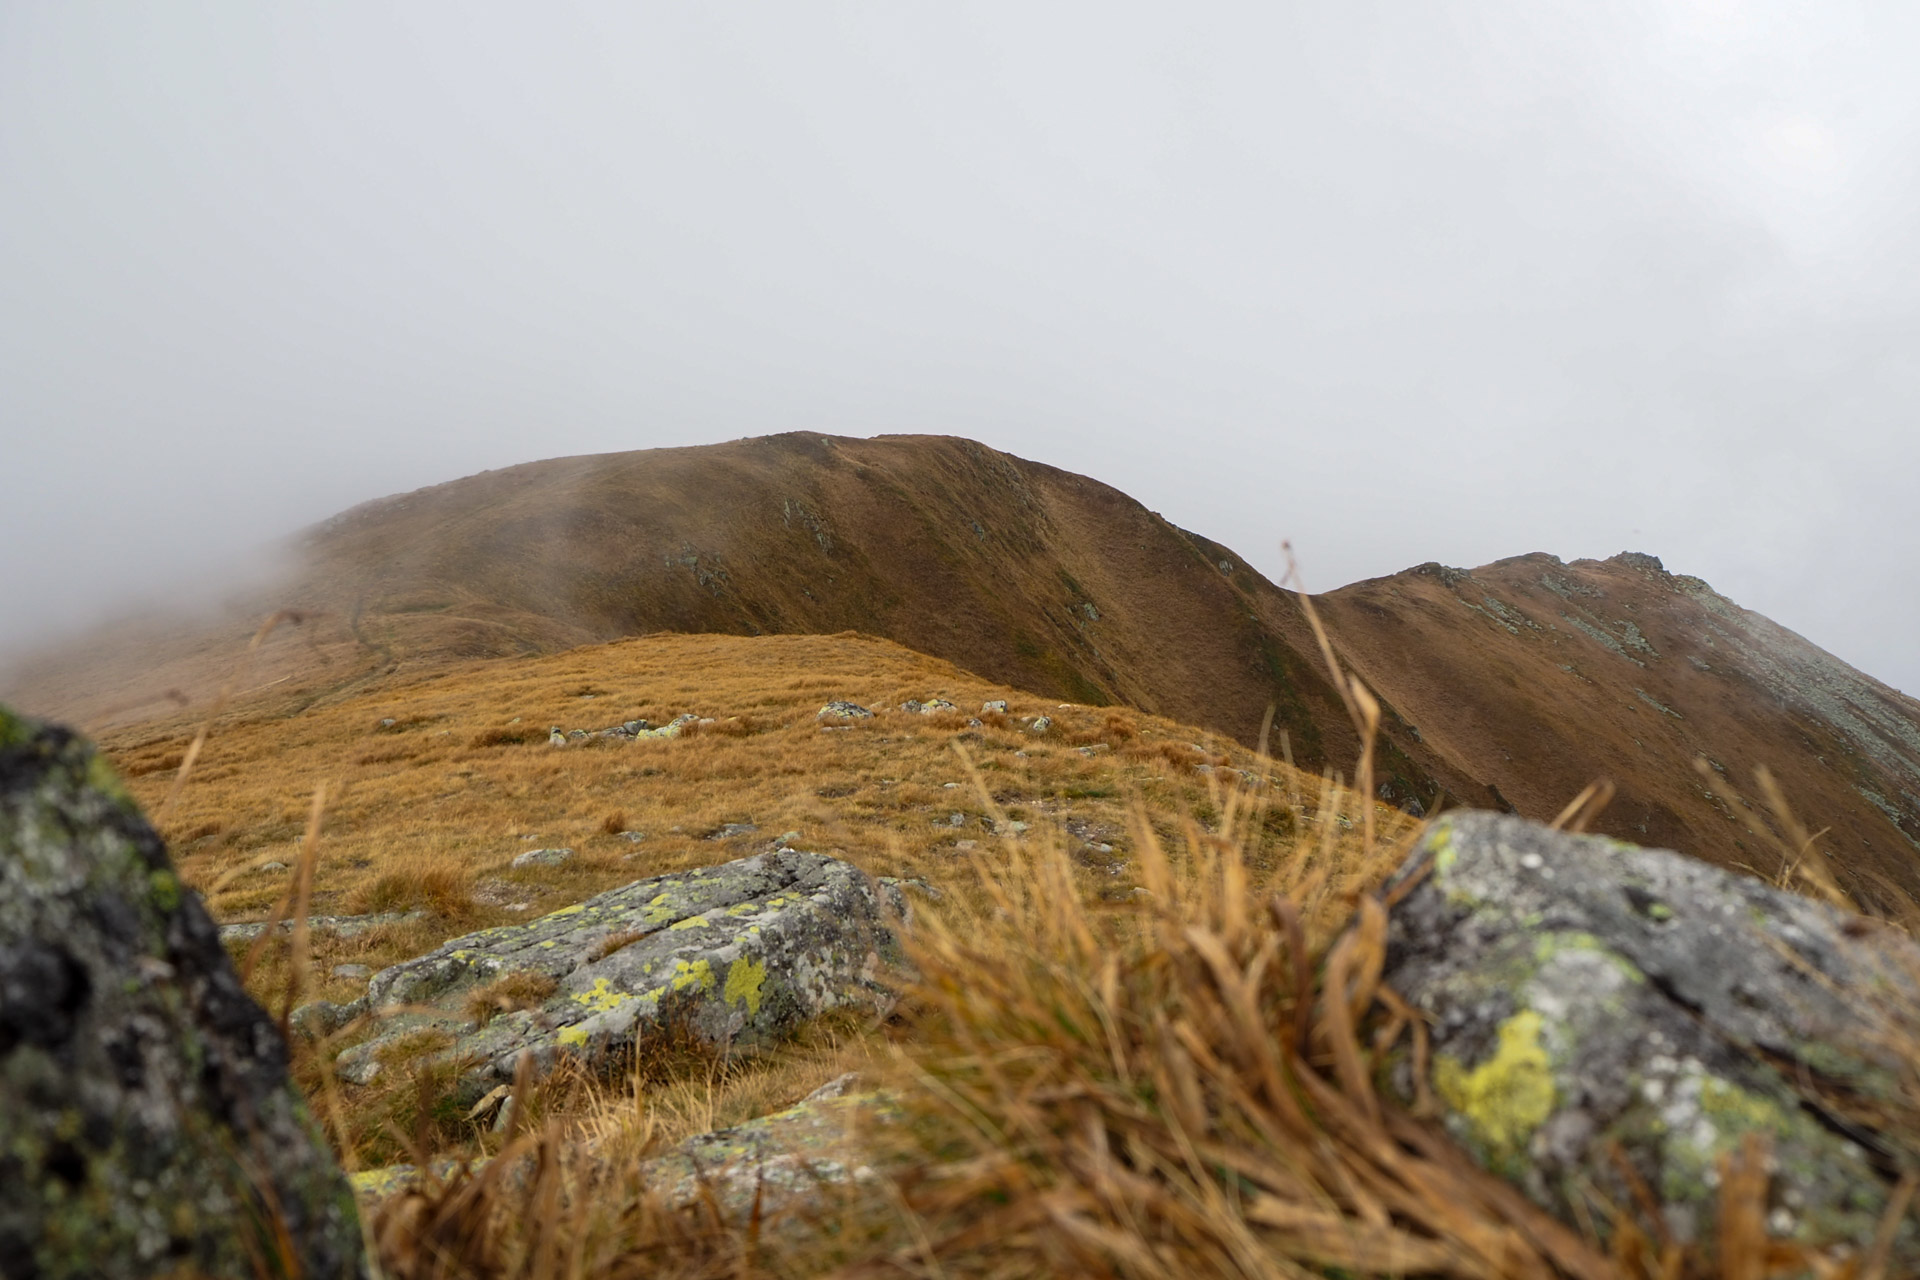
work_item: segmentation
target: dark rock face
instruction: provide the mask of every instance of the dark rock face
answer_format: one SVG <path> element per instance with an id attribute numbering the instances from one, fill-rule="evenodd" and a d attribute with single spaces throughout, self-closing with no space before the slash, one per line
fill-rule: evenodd
<path id="1" fill-rule="evenodd" d="M 245 994 L 201 902 L 176 879 L 163 846 L 104 762 L 82 740 L 63 730 L 21 720 L 0 709 L 0 1274 L 9 1277 L 138 1277 L 175 1272 L 221 1276 L 300 1274 L 317 1279 L 359 1275 L 362 1242 L 350 1188 L 288 1080 L 286 1046 L 265 1013 Z"/>
<path id="2" fill-rule="evenodd" d="M 1593 1191 L 1623 1206 L 1634 1202 L 1609 1153 L 1614 1142 L 1666 1207 L 1667 1226 L 1678 1238 L 1696 1238 L 1711 1219 L 1721 1159 L 1757 1133 L 1772 1149 L 1770 1231 L 1810 1241 L 1869 1243 L 1900 1173 L 1920 1165 L 1898 1129 L 1875 1121 L 1901 1112 L 1903 1078 L 1912 1072 L 1901 1038 L 1920 1029 L 1920 949 L 1897 932 L 1674 853 L 1561 833 L 1512 817 L 1474 812 L 1437 821 L 1400 875 L 1427 874 L 1393 912 L 1386 980 L 1433 1021 L 1431 1084 L 1450 1130 L 1492 1168 L 1571 1221 L 1607 1221 Z M 1908 1227 L 1899 1239 L 1897 1273 L 1920 1266 L 1920 1235 Z M 1403 1059 L 1392 1069 L 1402 1093 L 1412 1094 L 1411 1066 Z"/>

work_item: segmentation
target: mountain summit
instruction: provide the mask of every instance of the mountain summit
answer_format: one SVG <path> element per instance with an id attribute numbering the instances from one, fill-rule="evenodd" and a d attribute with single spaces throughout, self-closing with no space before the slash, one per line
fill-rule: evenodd
<path id="1" fill-rule="evenodd" d="M 1178 528 L 1109 485 L 957 438 L 914 436 L 859 439 L 795 433 L 717 445 L 557 459 L 492 471 L 356 507 L 303 534 L 299 569 L 245 621 L 160 632 L 124 628 L 27 665 L 12 683 L 19 703 L 58 714 L 103 716 L 172 687 L 205 694 L 222 681 L 263 610 L 290 607 L 311 618 L 303 640 L 274 636 L 248 678 L 261 688 L 308 702 L 417 666 L 541 652 L 650 632 L 876 634 L 1004 683 L 1077 704 L 1126 704 L 1256 743 L 1268 706 L 1276 708 L 1271 742 L 1307 767 L 1351 770 L 1359 745 L 1300 604 L 1219 543 Z M 1590 780 L 1610 778 L 1619 793 L 1595 829 L 1775 876 L 1782 870 L 1757 809 L 1741 806 L 1757 764 L 1769 766 L 1810 827 L 1823 827 L 1846 888 L 1873 904 L 1893 885 L 1920 898 L 1920 705 L 1644 554 L 1598 562 L 1526 555 L 1470 571 L 1429 564 L 1316 597 L 1336 649 L 1385 706 L 1377 779 L 1381 796 L 1419 813 L 1439 800 L 1550 818 Z M 1708 788 L 1694 769 L 1703 756 L 1721 784 Z"/>

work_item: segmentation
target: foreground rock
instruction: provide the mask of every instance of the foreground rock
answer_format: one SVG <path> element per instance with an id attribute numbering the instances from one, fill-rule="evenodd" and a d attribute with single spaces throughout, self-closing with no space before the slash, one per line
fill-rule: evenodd
<path id="1" fill-rule="evenodd" d="M 673 1207 L 709 1200 L 726 1221 L 743 1222 L 756 1211 L 763 1215 L 792 1215 L 803 1221 L 834 1207 L 838 1230 L 847 1228 L 858 1205 L 864 1218 L 888 1211 L 881 1183 L 887 1160 L 902 1149 L 904 1114 L 895 1098 L 884 1092 L 861 1092 L 857 1076 L 848 1074 L 833 1081 L 783 1111 L 687 1139 L 669 1151 L 642 1164 L 640 1171 L 645 1183 Z"/>
<path id="2" fill-rule="evenodd" d="M 1432 1019 L 1432 1084 L 1450 1129 L 1486 1163 L 1571 1222 L 1608 1221 L 1596 1192 L 1623 1207 L 1636 1202 L 1609 1153 L 1615 1143 L 1663 1205 L 1667 1229 L 1680 1239 L 1698 1238 L 1713 1218 L 1721 1160 L 1755 1133 L 1772 1149 L 1769 1230 L 1803 1240 L 1870 1243 L 1898 1176 L 1920 1163 L 1896 1136 L 1900 1111 L 1901 1024 L 1913 1034 L 1920 950 L 1894 931 L 1673 853 L 1558 833 L 1515 817 L 1466 813 L 1437 821 L 1401 875 L 1426 874 L 1392 914 L 1386 982 Z M 1920 1240 L 1909 1225 L 1898 1238 L 1896 1274 L 1920 1267 Z M 1402 1092 L 1413 1093 L 1410 1066 L 1395 1068 Z"/>
<path id="3" fill-rule="evenodd" d="M 347 1006 L 310 1005 L 295 1016 L 310 1030 L 327 1030 L 365 1013 L 401 1006 L 431 1007 L 386 1017 L 378 1037 L 339 1055 L 342 1078 L 365 1084 L 380 1072 L 382 1060 L 434 1031 L 447 1040 L 432 1056 L 462 1060 L 459 1095 L 469 1103 L 512 1081 L 520 1058 L 530 1055 L 535 1072 L 546 1072 L 563 1053 L 589 1057 L 626 1050 L 648 1035 L 668 1032 L 720 1050 L 774 1042 L 806 1019 L 845 1005 L 879 1011 L 892 1001 L 880 975 L 895 953 L 888 922 L 906 913 L 899 890 L 831 857 L 784 848 L 714 867 L 639 881 L 533 921 L 470 934 L 373 976 L 366 997 Z M 528 1006 L 488 1017 L 492 1009 L 518 1000 Z"/>
<path id="4" fill-rule="evenodd" d="M 314 1278 L 358 1275 L 362 1245 L 350 1189 L 288 1081 L 286 1046 L 274 1026 L 241 988 L 209 916 L 175 876 L 161 843 L 99 757 L 65 730 L 24 723 L 0 709 L 0 1276 L 127 1277 L 180 1273 L 226 1276 L 257 1275 L 256 1261 L 284 1257 L 284 1270 Z"/>
<path id="5" fill-rule="evenodd" d="M 891 1093 L 861 1090 L 857 1074 L 849 1073 L 833 1080 L 784 1110 L 688 1138 L 637 1165 L 640 1182 L 674 1209 L 708 1201 L 727 1221 L 742 1221 L 757 1210 L 762 1216 L 820 1209 L 830 1200 L 843 1208 L 855 1199 L 879 1199 L 878 1172 L 903 1149 L 904 1111 Z M 429 1181 L 416 1166 L 403 1164 L 362 1171 L 351 1177 L 358 1195 L 377 1201 Z M 432 1176 L 445 1181 L 467 1166 L 476 1172 L 493 1162 L 485 1157 L 468 1163 L 449 1159 L 433 1164 Z M 524 1158 L 504 1173 L 520 1186 L 534 1170 L 532 1158 Z M 593 1160 L 607 1159 L 589 1139 L 574 1149 Z"/>

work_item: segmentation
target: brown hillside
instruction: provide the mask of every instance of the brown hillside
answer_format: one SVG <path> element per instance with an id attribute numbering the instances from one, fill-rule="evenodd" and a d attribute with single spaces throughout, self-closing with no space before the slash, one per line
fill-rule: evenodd
<path id="1" fill-rule="evenodd" d="M 1755 766 L 1768 766 L 1809 828 L 1831 827 L 1823 843 L 1847 888 L 1867 903 L 1887 903 L 1887 880 L 1912 894 L 1920 876 L 1920 705 L 1767 619 L 1736 606 L 1696 578 L 1670 574 L 1651 556 L 1633 554 L 1569 564 L 1535 553 L 1467 572 L 1432 564 L 1345 588 L 1318 601 L 1344 655 L 1415 727 L 1436 773 L 1490 787 L 1496 802 L 1532 817 L 1550 815 L 1585 782 L 1604 775 L 1620 788 L 1598 828 L 1626 839 L 1690 851 L 1773 878 L 1780 860 L 1762 833 L 1760 814 L 1712 798 L 1691 764 L 1702 755 L 1713 764 L 1723 801 L 1739 792 L 1764 810 L 1753 781 Z"/>
<path id="2" fill-rule="evenodd" d="M 243 681 L 248 688 L 303 689 L 309 697 L 343 697 L 398 667 L 541 652 L 659 631 L 742 634 L 874 633 L 1000 682 L 1078 704 L 1127 704 L 1254 743 L 1269 703 L 1303 766 L 1351 768 L 1358 744 L 1326 677 L 1297 603 L 1217 545 L 1180 530 L 1108 485 L 949 437 L 893 437 L 859 440 L 792 434 L 720 445 L 552 460 L 487 473 L 357 507 L 308 532 L 300 548 L 304 563 L 282 592 L 255 600 L 223 627 L 128 628 L 34 663 L 8 692 L 26 709 L 101 722 L 173 688 L 202 699 L 218 687 L 262 612 L 294 604 L 318 617 L 274 636 Z M 1383 773 L 1393 799 L 1430 799 L 1434 783 L 1423 768 L 1390 753 Z"/>
<path id="3" fill-rule="evenodd" d="M 797 433 L 718 445 L 550 460 L 491 472 L 366 504 L 308 531 L 285 589 L 244 603 L 226 625 L 120 628 L 37 661 L 14 678 L 7 694 L 26 708 L 98 724 L 154 711 L 168 689 L 202 701 L 225 679 L 262 613 L 293 604 L 314 615 L 273 635 L 241 680 L 241 692 L 291 706 L 322 705 L 378 689 L 394 675 L 466 660 L 543 653 L 649 632 L 876 634 L 1007 685 L 1079 704 L 1123 703 L 1255 743 L 1266 707 L 1302 766 L 1351 770 L 1358 744 L 1327 677 L 1298 599 L 1247 567 L 1236 552 L 1174 526 L 1108 485 L 954 438 L 905 436 L 860 440 Z M 1778 862 L 1751 826 L 1704 793 L 1690 766 L 1703 753 L 1751 792 L 1751 765 L 1768 763 L 1814 827 L 1827 825 L 1849 887 L 1875 898 L 1877 875 L 1920 895 L 1920 707 L 1787 632 L 1641 556 L 1569 565 L 1532 555 L 1469 573 L 1430 565 L 1320 597 L 1336 641 L 1387 705 L 1380 794 L 1417 812 L 1436 797 L 1548 818 L 1593 777 L 1610 776 L 1621 790 L 1601 829 L 1774 875 Z"/>

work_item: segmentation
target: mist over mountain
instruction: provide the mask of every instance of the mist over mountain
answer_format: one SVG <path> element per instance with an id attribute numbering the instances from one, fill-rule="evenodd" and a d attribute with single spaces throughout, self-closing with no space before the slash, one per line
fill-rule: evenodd
<path id="1" fill-rule="evenodd" d="M 1250 567 L 1234 549 L 1178 527 L 1102 482 L 951 437 L 846 438 L 794 433 L 717 445 L 556 459 L 492 471 L 354 507 L 300 534 L 296 571 L 235 605 L 225 621 L 120 625 L 43 654 L 16 670 L 7 694 L 29 708 L 86 719 L 148 715 L 211 696 L 231 675 L 263 615 L 292 609 L 246 669 L 241 694 L 319 700 L 362 688 L 396 670 L 560 649 L 649 632 L 876 634 L 1012 686 L 1079 704 L 1126 704 L 1256 743 L 1271 705 L 1270 745 L 1310 768 L 1353 772 L 1360 746 L 1297 597 Z M 1733 792 L 1751 792 L 1754 766 L 1767 765 L 1813 826 L 1831 826 L 1852 889 L 1871 901 L 1886 882 L 1920 889 L 1920 705 L 1644 553 L 1569 564 L 1535 553 L 1469 571 L 1430 564 L 1318 596 L 1336 650 L 1379 696 L 1386 710 L 1377 763 L 1380 796 L 1415 811 L 1461 803 L 1550 818 L 1586 784 L 1604 776 L 1619 788 L 1598 829 L 1773 875 L 1781 861 L 1759 826 L 1769 819 L 1703 789 L 1693 762 L 1705 756 Z"/>

